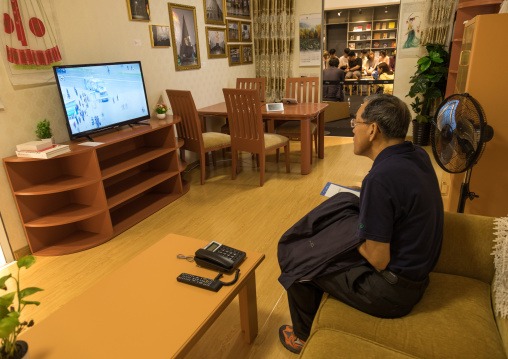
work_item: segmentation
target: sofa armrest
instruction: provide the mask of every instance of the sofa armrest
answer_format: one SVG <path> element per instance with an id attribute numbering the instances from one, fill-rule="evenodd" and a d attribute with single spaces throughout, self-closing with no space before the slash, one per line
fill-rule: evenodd
<path id="1" fill-rule="evenodd" d="M 443 244 L 439 260 L 434 270 L 436 272 L 463 276 L 480 280 L 485 282 L 491 284 L 495 271 L 492 253 L 495 235 L 494 236 L 493 222 L 494 218 L 482 216 L 456 213 L 445 212 Z"/>

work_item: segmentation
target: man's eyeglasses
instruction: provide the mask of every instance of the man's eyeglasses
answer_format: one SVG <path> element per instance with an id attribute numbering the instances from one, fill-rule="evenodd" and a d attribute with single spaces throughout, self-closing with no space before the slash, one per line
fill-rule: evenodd
<path id="1" fill-rule="evenodd" d="M 370 124 L 373 122 L 357 122 L 356 119 L 351 119 L 351 127 L 354 128 L 358 125 L 361 124 Z"/>

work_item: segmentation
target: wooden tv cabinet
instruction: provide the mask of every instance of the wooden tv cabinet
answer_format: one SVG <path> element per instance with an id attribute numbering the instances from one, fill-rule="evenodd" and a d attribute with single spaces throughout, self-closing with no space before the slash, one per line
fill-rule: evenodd
<path id="1" fill-rule="evenodd" d="M 94 138 L 94 141 L 104 143 L 94 147 L 78 145 L 86 140 L 69 141 L 71 152 L 49 159 L 33 159 L 10 157 L 3 160 L 9 181 L 30 248 L 33 254 L 41 256 L 63 255 L 80 251 L 102 244 L 174 201 L 189 190 L 189 184 L 183 181 L 181 174 L 187 164 L 180 161 L 176 150 L 183 146 L 183 140 L 175 138 L 175 125 L 181 119 L 176 116 L 169 116 L 168 124 L 158 126 L 156 121 L 150 120 L 150 126 L 126 127 Z"/>

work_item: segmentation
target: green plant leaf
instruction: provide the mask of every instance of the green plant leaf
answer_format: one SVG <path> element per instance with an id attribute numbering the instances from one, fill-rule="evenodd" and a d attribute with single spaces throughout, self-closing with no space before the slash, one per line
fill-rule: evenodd
<path id="1" fill-rule="evenodd" d="M 428 116 L 423 115 L 419 115 L 417 116 L 416 117 L 416 121 L 420 123 L 424 123 L 431 122 L 428 120 Z"/>
<path id="2" fill-rule="evenodd" d="M 40 302 L 38 301 L 30 301 L 20 300 L 21 305 L 22 304 L 29 305 L 34 305 L 39 306 L 40 304 Z"/>
<path id="3" fill-rule="evenodd" d="M 19 298 L 20 300 L 24 298 L 37 292 L 43 291 L 44 290 L 36 287 L 29 287 L 20 291 L 19 296 Z"/>
<path id="4" fill-rule="evenodd" d="M 432 63 L 430 59 L 427 59 L 429 60 L 425 62 L 420 65 L 420 70 L 423 72 L 427 70 L 431 65 Z"/>
<path id="5" fill-rule="evenodd" d="M 442 96 L 442 94 L 439 88 L 435 87 L 429 87 L 426 92 L 425 90 L 424 97 L 427 99 L 431 99 L 438 98 Z"/>
<path id="6" fill-rule="evenodd" d="M 428 56 L 426 56 L 424 57 L 419 58 L 419 61 L 418 59 L 417 64 L 418 66 L 431 60 L 430 59 Z"/>
<path id="7" fill-rule="evenodd" d="M 0 338 L 6 339 L 13 333 L 16 328 L 20 323 L 17 317 L 6 317 L 0 320 Z"/>
<path id="8" fill-rule="evenodd" d="M 22 268 L 24 267 L 27 269 L 31 267 L 35 262 L 36 261 L 36 257 L 32 255 L 27 255 L 29 256 L 25 256 L 18 260 L 17 264 L 18 268 Z"/>
<path id="9" fill-rule="evenodd" d="M 13 303 L 15 295 L 15 292 L 12 292 L 0 297 L 0 306 L 4 306 L 9 307 Z"/>
<path id="10" fill-rule="evenodd" d="M 0 279 L 0 289 L 6 290 L 7 289 L 5 285 L 5 283 L 8 279 L 12 277 L 12 274 L 10 274 L 1 278 Z"/>
<path id="11" fill-rule="evenodd" d="M 8 315 L 9 311 L 7 306 L 0 306 L 0 319 L 6 317 Z"/>

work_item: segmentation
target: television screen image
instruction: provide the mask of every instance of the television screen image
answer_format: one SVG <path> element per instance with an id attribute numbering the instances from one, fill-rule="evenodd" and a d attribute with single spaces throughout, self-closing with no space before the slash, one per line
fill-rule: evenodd
<path id="1" fill-rule="evenodd" d="M 131 62 L 58 66 L 54 66 L 54 73 L 67 120 L 67 127 L 71 139 L 89 135 L 113 127 L 135 123 L 150 118 L 142 71 L 141 62 Z"/>

